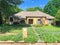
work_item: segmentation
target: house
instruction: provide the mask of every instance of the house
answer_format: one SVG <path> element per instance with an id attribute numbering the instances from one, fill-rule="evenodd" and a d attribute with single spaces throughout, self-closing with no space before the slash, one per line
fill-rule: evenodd
<path id="1" fill-rule="evenodd" d="M 24 23 L 27 24 L 31 24 L 35 25 L 38 24 L 36 25 L 43 24 L 43 25 L 50 24 L 55 24 L 54 17 L 49 15 L 49 14 L 44 13 L 40 11 L 24 11 L 17 13 L 13 15 L 9 15 L 6 20 L 7 25 L 8 23 L 13 24 L 15 22 L 19 22 L 17 23 L 24 24 Z"/>

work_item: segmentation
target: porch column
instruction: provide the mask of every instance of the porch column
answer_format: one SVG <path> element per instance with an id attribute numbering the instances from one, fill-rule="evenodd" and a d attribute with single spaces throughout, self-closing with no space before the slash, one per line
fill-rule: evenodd
<path id="1" fill-rule="evenodd" d="M 48 23 L 46 19 L 47 18 L 42 18 L 41 17 L 42 25 L 46 25 Z"/>
<path id="2" fill-rule="evenodd" d="M 26 22 L 26 24 L 30 24 L 28 23 L 29 19 L 27 17 Z"/>

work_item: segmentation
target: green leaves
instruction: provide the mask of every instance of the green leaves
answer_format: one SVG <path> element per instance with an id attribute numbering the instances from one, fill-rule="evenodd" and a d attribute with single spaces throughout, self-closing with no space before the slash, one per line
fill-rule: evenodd
<path id="1" fill-rule="evenodd" d="M 33 8 L 28 8 L 25 10 L 30 11 L 38 11 L 36 10 L 42 11 L 42 8 L 40 7 L 35 7 Z"/>
<path id="2" fill-rule="evenodd" d="M 17 6 L 17 5 L 22 3 L 24 1 L 20 0 L 1 0 L 0 3 L 0 12 L 4 14 L 1 14 L 0 17 L 3 19 L 0 19 L 1 20 L 3 20 L 4 17 L 5 19 L 7 15 L 12 15 L 20 11 L 22 11 L 22 9 L 19 9 Z M 0 20 L 0 22 L 1 22 L 1 21 Z"/>
<path id="3" fill-rule="evenodd" d="M 60 7 L 60 0 L 52 0 L 47 3 L 47 4 L 44 8 L 44 12 L 49 14 L 53 16 L 55 16 L 55 15 Z"/>
<path id="4" fill-rule="evenodd" d="M 55 17 L 56 17 L 57 20 L 60 21 L 60 10 L 58 10 L 58 11 Z"/>

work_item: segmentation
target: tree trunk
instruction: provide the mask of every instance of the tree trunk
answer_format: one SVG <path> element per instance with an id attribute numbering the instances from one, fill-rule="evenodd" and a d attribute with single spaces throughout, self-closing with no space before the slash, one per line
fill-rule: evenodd
<path id="1" fill-rule="evenodd" d="M 2 24 L 2 15 L 0 11 L 0 24 Z"/>

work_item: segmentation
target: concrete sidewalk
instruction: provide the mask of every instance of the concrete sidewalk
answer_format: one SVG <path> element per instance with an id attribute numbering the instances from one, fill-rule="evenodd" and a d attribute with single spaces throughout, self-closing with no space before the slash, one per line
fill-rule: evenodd
<path id="1" fill-rule="evenodd" d="M 60 43 L 26 43 L 14 42 L 15 43 L 9 42 L 5 42 L 1 43 L 0 41 L 0 45 L 60 45 Z"/>

